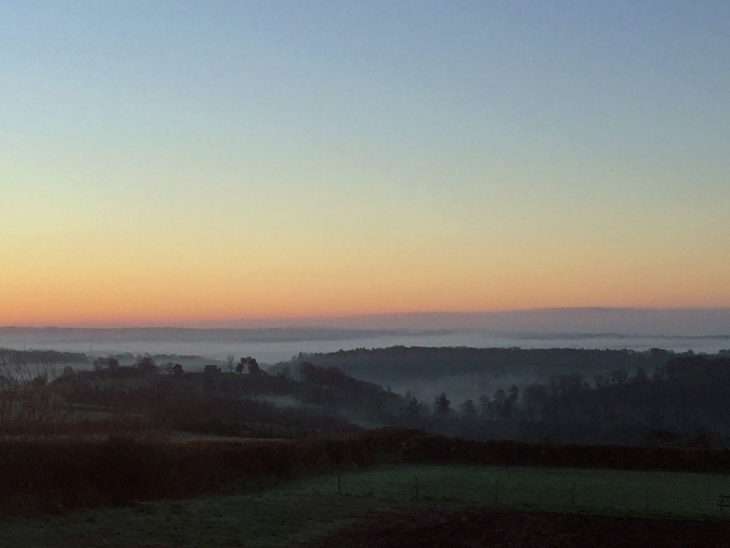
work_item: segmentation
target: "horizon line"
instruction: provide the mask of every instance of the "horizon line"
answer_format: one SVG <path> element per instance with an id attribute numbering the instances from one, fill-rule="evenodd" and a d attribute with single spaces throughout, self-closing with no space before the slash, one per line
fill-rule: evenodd
<path id="1" fill-rule="evenodd" d="M 143 324 L 115 323 L 92 323 L 0 325 L 0 329 L 195 329 L 200 330 L 211 329 L 277 329 L 300 328 L 377 330 L 377 328 L 366 328 L 340 327 L 323 324 L 295 325 L 286 325 L 282 322 L 294 322 L 338 321 L 416 317 L 459 317 L 492 316 L 549 312 L 669 312 L 707 312 L 730 311 L 730 306 L 660 307 L 622 306 L 567 306 L 565 307 L 544 307 L 490 310 L 455 311 L 441 310 L 431 310 L 333 315 L 313 316 L 286 316 L 276 317 L 201 319 L 180 320 L 180 323 Z M 225 324 L 248 323 L 253 325 L 245 327 L 225 327 Z"/>

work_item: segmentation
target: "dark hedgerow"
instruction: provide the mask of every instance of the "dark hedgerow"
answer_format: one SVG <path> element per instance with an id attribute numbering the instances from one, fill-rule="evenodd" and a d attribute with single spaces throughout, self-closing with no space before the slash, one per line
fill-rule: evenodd
<path id="1" fill-rule="evenodd" d="M 180 443 L 153 437 L 112 436 L 103 440 L 90 438 L 38 439 L 0 439 L 0 477 L 3 481 L 0 496 L 0 516 L 37 514 L 108 505 L 120 505 L 162 498 L 184 498 L 214 492 L 230 485 L 237 489 L 260 488 L 305 474 L 314 474 L 384 463 L 458 463 L 564 467 L 679 470 L 701 472 L 730 471 L 730 451 L 687 448 L 558 445 L 501 441 L 479 442 L 433 435 L 416 430 L 397 428 L 382 428 L 339 439 L 319 440 L 270 440 L 242 439 L 238 441 L 203 440 Z"/>

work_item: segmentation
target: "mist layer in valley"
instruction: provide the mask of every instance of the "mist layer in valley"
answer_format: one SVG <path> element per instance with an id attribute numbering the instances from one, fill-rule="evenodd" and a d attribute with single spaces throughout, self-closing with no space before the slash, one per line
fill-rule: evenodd
<path id="1" fill-rule="evenodd" d="M 527 311 L 463 314 L 412 314 L 305 320 L 282 320 L 256 324 L 249 322 L 227 322 L 223 325 L 191 328 L 62 328 L 0 327 L 0 347 L 18 349 L 46 349 L 84 353 L 91 357 L 121 353 L 201 356 L 203 360 L 224 361 L 228 355 L 252 355 L 262 364 L 272 364 L 287 360 L 301 353 L 322 353 L 361 348 L 384 348 L 393 346 L 456 347 L 490 348 L 495 347 L 617 349 L 643 350 L 662 348 L 678 352 L 688 351 L 712 353 L 730 347 L 730 309 L 691 309 L 669 310 L 587 308 L 583 309 L 550 309 Z"/>

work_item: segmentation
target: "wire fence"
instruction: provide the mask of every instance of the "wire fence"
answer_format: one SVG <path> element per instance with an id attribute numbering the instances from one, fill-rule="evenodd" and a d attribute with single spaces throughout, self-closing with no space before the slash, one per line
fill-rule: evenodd
<path id="1" fill-rule="evenodd" d="M 450 504 L 525 510 L 699 518 L 730 518 L 730 475 L 656 471 L 639 471 L 473 466 L 435 466 L 405 466 L 358 471 L 348 471 L 337 474 L 335 481 L 336 492 L 341 495 L 379 498 L 400 504 Z"/>

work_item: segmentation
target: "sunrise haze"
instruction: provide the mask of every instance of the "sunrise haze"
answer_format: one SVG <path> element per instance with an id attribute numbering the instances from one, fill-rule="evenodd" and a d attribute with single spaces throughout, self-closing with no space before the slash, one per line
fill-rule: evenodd
<path id="1" fill-rule="evenodd" d="M 730 307 L 730 101 L 730 2 L 674 2 L 169 2 L 10 2 L 0 5 L 0 257 L 0 325 L 191 325 L 252 319 L 334 317 L 427 311 L 467 312 L 564 307 L 705 308 Z"/>

